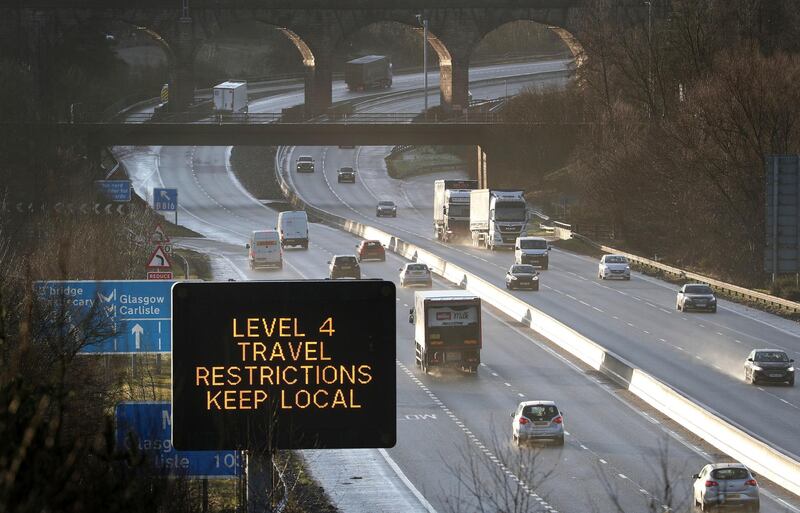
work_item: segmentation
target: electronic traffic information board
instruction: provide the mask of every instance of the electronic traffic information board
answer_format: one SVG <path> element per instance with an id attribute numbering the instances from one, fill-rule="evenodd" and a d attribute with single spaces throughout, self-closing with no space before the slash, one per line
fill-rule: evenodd
<path id="1" fill-rule="evenodd" d="M 394 283 L 378 280 L 324 281 L 176 282 L 172 290 L 172 443 L 177 450 L 291 449 L 312 448 L 392 448 L 396 441 L 396 298 Z"/>

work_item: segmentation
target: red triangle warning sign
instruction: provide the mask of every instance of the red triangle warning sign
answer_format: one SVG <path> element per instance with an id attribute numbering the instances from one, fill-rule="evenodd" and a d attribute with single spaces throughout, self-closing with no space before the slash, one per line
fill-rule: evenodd
<path id="1" fill-rule="evenodd" d="M 161 224 L 157 224 L 156 227 L 151 236 L 151 242 L 155 244 L 165 244 L 170 242 L 170 240 L 166 233 L 165 233 Z"/>
<path id="2" fill-rule="evenodd" d="M 146 266 L 147 268 L 158 269 L 167 269 L 171 268 L 171 263 L 168 258 L 167 255 L 161 245 L 158 245 L 155 249 L 150 257 Z"/>

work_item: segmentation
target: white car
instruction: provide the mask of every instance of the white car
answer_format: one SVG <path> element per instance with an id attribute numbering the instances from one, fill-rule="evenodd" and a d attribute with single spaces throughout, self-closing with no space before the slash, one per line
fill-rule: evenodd
<path id="1" fill-rule="evenodd" d="M 621 255 L 608 254 L 610 255 L 603 255 L 599 263 L 598 270 L 598 277 L 602 280 L 616 278 L 627 280 L 630 280 L 631 274 L 630 264 L 627 258 Z"/>
<path id="2" fill-rule="evenodd" d="M 432 276 L 430 270 L 426 264 L 422 263 L 411 263 L 407 263 L 400 269 L 400 276 L 399 274 L 401 288 L 410 285 L 421 285 L 431 287 L 432 285 Z"/>

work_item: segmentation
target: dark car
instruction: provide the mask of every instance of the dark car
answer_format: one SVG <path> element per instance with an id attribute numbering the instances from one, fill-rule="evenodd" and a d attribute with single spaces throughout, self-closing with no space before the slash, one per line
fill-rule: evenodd
<path id="1" fill-rule="evenodd" d="M 296 170 L 298 173 L 303 172 L 308 172 L 313 173 L 315 170 L 315 164 L 313 158 L 309 156 L 300 156 L 297 160 L 296 166 Z"/>
<path id="2" fill-rule="evenodd" d="M 784 382 L 790 386 L 794 385 L 795 377 L 794 360 L 789 358 L 785 351 L 776 349 L 754 349 L 749 355 L 744 366 L 745 381 L 756 385 L 759 381 Z"/>
<path id="3" fill-rule="evenodd" d="M 380 241 L 374 240 L 364 240 L 357 246 L 358 250 L 358 261 L 375 260 L 385 261 L 386 257 L 384 248 Z"/>
<path id="4" fill-rule="evenodd" d="M 356 174 L 355 170 L 351 167 L 343 167 L 338 170 L 337 182 L 341 183 L 346 182 L 355 183 L 356 179 Z"/>
<path id="5" fill-rule="evenodd" d="M 376 207 L 376 216 L 379 217 L 385 216 L 396 217 L 397 213 L 397 208 L 394 202 L 390 201 L 380 201 Z"/>
<path id="6" fill-rule="evenodd" d="M 538 291 L 539 289 L 539 274 L 535 269 L 533 265 L 525 264 L 515 264 L 510 267 L 505 278 L 506 289 L 528 289 Z"/>
<path id="7" fill-rule="evenodd" d="M 676 310 L 681 311 L 698 310 L 711 312 L 713 313 L 717 311 L 717 300 L 712 290 L 708 285 L 700 283 L 684 284 L 678 291 L 676 303 Z"/>
<path id="8" fill-rule="evenodd" d="M 329 266 L 329 279 L 335 279 L 349 277 L 360 279 L 361 277 L 360 267 L 356 256 L 352 255 L 335 255 L 332 260 L 328 262 Z"/>

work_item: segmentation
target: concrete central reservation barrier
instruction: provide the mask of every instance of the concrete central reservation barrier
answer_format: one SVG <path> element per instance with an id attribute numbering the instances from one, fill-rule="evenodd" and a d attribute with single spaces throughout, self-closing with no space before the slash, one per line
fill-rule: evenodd
<path id="1" fill-rule="evenodd" d="M 412 261 L 426 263 L 432 271 L 453 284 L 478 295 L 486 302 L 539 333 L 595 370 L 602 372 L 656 409 L 715 447 L 791 492 L 800 495 L 800 462 L 797 456 L 779 451 L 712 409 L 657 379 L 571 328 L 485 280 L 430 252 L 381 229 L 333 214 L 305 203 L 292 189 L 285 173 L 289 166 L 285 166 L 286 151 L 282 146 L 276 156 L 275 170 L 277 178 L 285 196 L 295 208 L 305 210 L 323 222 L 363 238 L 378 240 L 389 250 Z"/>

